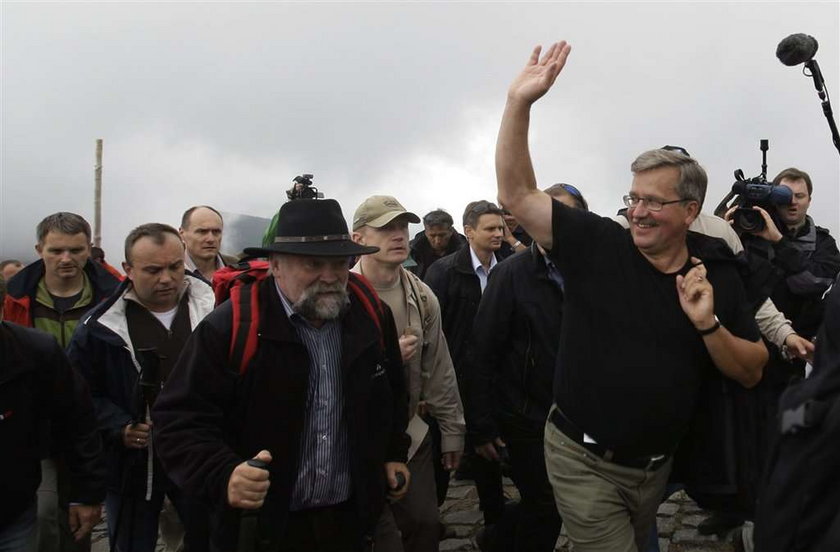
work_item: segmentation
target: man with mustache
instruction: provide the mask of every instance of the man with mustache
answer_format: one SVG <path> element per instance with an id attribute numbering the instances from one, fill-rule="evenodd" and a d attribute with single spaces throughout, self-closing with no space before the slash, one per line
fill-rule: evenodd
<path id="1" fill-rule="evenodd" d="M 218 307 L 198 328 L 188 344 L 152 412 L 157 433 L 155 443 L 170 477 L 187 492 L 199 493 L 213 503 L 217 516 L 212 539 L 216 550 L 251 549 L 258 539 L 262 551 L 356 551 L 371 547 L 374 526 L 388 496 L 399 500 L 408 489 L 398 483 L 398 473 L 411 484 L 405 463 L 409 440 L 405 432 L 408 412 L 400 351 L 393 319 L 386 305 L 377 310 L 378 299 L 367 282 L 349 274 L 350 258 L 379 250 L 354 243 L 336 200 L 295 199 L 281 206 L 273 242 L 266 246 L 246 249 L 245 254 L 269 258 L 269 274 L 243 291 L 248 283 L 232 290 L 231 299 Z M 233 356 L 241 337 L 249 354 Z M 360 295 L 358 288 L 363 285 L 371 295 Z M 255 330 L 239 333 L 245 324 Z"/>
<path id="2" fill-rule="evenodd" d="M 177 230 L 165 224 L 148 223 L 131 230 L 125 241 L 124 281 L 108 299 L 95 307 L 76 329 L 68 349 L 70 361 L 86 377 L 93 396 L 99 428 L 104 438 L 109 469 L 108 490 L 105 503 L 108 521 L 109 538 L 112 548 L 142 552 L 154 552 L 158 534 L 158 518 L 165 496 L 169 496 L 185 526 L 185 550 L 207 550 L 208 522 L 206 507 L 181 492 L 164 473 L 152 444 L 153 426 L 148 415 L 158 391 L 165 387 L 173 367 L 193 329 L 213 309 L 215 299 L 209 284 L 185 274 L 184 248 Z"/>
<path id="3" fill-rule="evenodd" d="M 75 328 L 83 314 L 112 293 L 120 281 L 90 259 L 91 243 L 91 228 L 88 222 L 78 214 L 67 212 L 57 212 L 44 218 L 36 228 L 37 243 L 35 249 L 41 259 L 28 265 L 8 281 L 4 309 L 4 320 L 45 331 L 53 336 L 62 348 L 66 348 Z M 66 474 L 60 462 L 50 450 L 45 431 L 42 447 L 45 456 L 42 462 L 42 478 L 38 493 L 37 549 L 41 552 L 90 550 L 89 535 L 77 543 L 65 522 L 67 504 L 64 496 L 59 497 L 59 477 L 64 481 Z"/>

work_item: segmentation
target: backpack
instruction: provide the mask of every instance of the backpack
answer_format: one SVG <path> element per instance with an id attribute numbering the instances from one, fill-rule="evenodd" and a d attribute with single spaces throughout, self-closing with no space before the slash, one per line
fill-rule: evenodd
<path id="1" fill-rule="evenodd" d="M 827 299 L 823 325 L 817 338 L 813 373 L 809 378 L 790 386 L 782 395 L 779 402 L 778 433 L 766 468 L 764 486 L 759 500 L 755 525 L 755 549 L 763 552 L 840 550 L 840 292 L 834 291 Z"/>
<path id="2" fill-rule="evenodd" d="M 407 270 L 405 271 L 408 278 L 409 286 L 417 304 L 420 317 L 421 317 L 423 330 L 426 332 L 428 327 L 431 322 L 431 314 L 428 309 L 428 297 L 422 286 L 420 284 L 421 280 L 417 275 Z"/>
<path id="3" fill-rule="evenodd" d="M 257 348 L 260 315 L 257 285 L 269 275 L 269 262 L 262 260 L 250 260 L 217 270 L 213 277 L 213 286 L 217 306 L 229 299 L 232 305 L 233 323 L 229 353 L 229 358 L 240 374 L 244 373 Z M 369 281 L 361 275 L 350 272 L 347 286 L 350 293 L 357 298 L 378 329 L 380 349 L 384 351 L 383 322 L 386 313 L 382 303 Z"/>

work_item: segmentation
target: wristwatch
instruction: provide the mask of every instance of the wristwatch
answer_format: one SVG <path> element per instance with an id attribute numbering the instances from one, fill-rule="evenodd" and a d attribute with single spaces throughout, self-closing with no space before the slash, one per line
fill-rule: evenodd
<path id="1" fill-rule="evenodd" d="M 706 329 L 698 330 L 699 335 L 706 336 L 711 334 L 718 330 L 722 326 L 716 314 L 714 317 L 715 321 L 713 325 Z"/>

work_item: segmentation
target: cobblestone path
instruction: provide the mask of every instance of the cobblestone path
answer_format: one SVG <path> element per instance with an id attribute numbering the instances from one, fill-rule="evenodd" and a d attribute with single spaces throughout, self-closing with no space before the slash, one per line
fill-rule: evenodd
<path id="1" fill-rule="evenodd" d="M 660 537 L 660 552 L 733 552 L 733 547 L 730 541 L 721 541 L 715 536 L 704 536 L 697 533 L 696 526 L 706 517 L 697 505 L 682 492 L 678 492 L 660 506 L 657 519 Z M 483 525 L 482 513 L 478 510 L 478 500 L 475 486 L 469 481 L 452 480 L 447 499 L 441 509 L 441 518 L 448 529 L 447 533 L 449 537 L 441 541 L 440 552 L 465 551 L 478 551 L 474 541 L 475 534 Z M 108 552 L 108 543 L 105 523 L 103 522 L 94 530 L 92 552 Z M 564 552 L 573 550 L 562 532 L 555 550 Z M 508 498 L 518 499 L 518 492 L 509 480 L 505 479 L 505 493 Z"/>

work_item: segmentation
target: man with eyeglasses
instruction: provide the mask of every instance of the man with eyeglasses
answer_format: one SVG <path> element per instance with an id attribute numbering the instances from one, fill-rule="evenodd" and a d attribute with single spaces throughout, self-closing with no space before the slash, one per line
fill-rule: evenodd
<path id="1" fill-rule="evenodd" d="M 660 149 L 642 153 L 632 164 L 633 181 L 627 198 L 630 233 L 607 219 L 566 207 L 537 189 L 527 141 L 531 105 L 550 89 L 569 56 L 570 46 L 563 42 L 552 45 L 542 58 L 536 47 L 523 71 L 510 86 L 497 144 L 496 162 L 499 198 L 556 264 L 564 278 L 565 300 L 552 407 L 545 430 L 546 465 L 558 508 L 576 551 L 636 551 L 644 546 L 673 463 L 673 453 L 693 422 L 701 391 L 715 369 L 748 388 L 759 382 L 767 354 L 746 302 L 744 289 L 732 260 L 717 241 L 687 231 L 701 209 L 707 181 L 705 172 L 695 160 L 679 153 Z"/>

